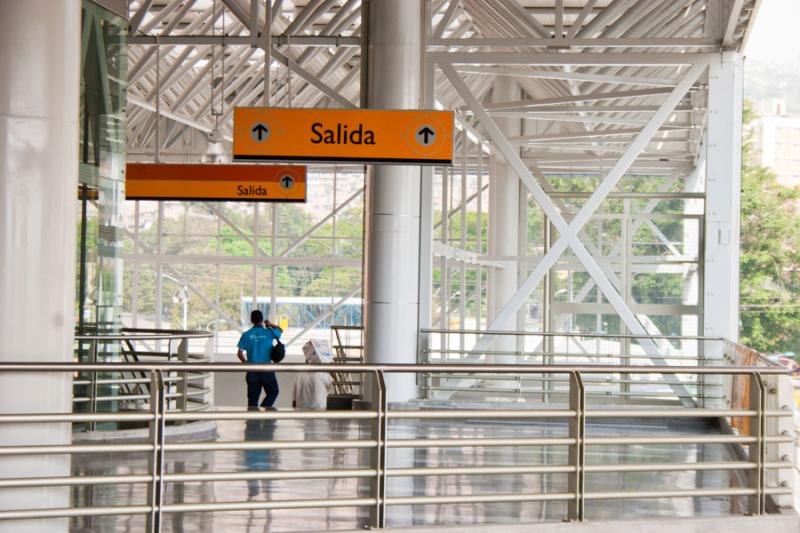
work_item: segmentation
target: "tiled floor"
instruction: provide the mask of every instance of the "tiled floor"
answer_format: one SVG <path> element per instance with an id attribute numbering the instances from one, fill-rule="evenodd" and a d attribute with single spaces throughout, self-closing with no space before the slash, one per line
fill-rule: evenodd
<path id="1" fill-rule="evenodd" d="M 367 509 L 341 508 L 327 509 L 168 514 L 163 528 L 167 531 L 324 531 L 362 527 L 368 519 Z M 166 503 L 221 502 L 368 497 L 368 480 L 340 479 L 185 483 L 169 484 L 166 493 Z M 366 467 L 369 463 L 369 450 L 281 450 L 277 451 L 229 451 L 168 454 L 168 472 L 223 472 L 268 469 L 313 469 Z M 390 506 L 388 513 L 388 525 L 462 524 L 555 521 L 563 520 L 567 508 L 564 502 L 507 503 L 412 506 Z M 388 479 L 388 496 L 566 492 L 567 474 L 516 474 L 398 478 Z M 420 466 L 512 465 L 565 464 L 567 447 L 486 447 L 482 448 L 389 449 L 389 467 Z M 397 420 L 391 422 L 389 438 L 566 436 L 568 427 L 562 422 L 507 420 L 467 421 L 462 422 Z M 368 422 L 286 421 L 227 421 L 218 423 L 218 441 L 309 440 L 370 438 Z M 586 501 L 587 519 L 610 519 L 665 516 L 709 516 L 741 513 L 745 502 L 740 498 L 710 498 Z M 685 490 L 701 487 L 739 486 L 740 481 L 734 472 L 701 472 L 588 473 L 585 491 L 668 489 Z M 587 463 L 689 462 L 735 460 L 725 445 L 630 445 L 588 447 Z M 703 422 L 682 423 L 653 419 L 636 421 L 593 423 L 587 426 L 588 436 L 692 434 L 717 432 Z M 73 462 L 75 472 L 88 476 L 147 472 L 146 454 L 109 454 L 78 457 Z M 105 505 L 144 504 L 147 500 L 147 484 L 75 488 L 75 501 L 94 506 Z M 77 518 L 72 526 L 93 531 L 143 531 L 144 516 Z"/>

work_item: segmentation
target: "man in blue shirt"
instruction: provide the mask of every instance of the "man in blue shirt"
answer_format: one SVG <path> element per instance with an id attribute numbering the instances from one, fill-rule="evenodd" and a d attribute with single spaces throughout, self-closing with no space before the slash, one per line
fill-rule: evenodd
<path id="1" fill-rule="evenodd" d="M 237 356 L 242 363 L 261 364 L 270 364 L 272 347 L 275 339 L 279 339 L 282 331 L 278 326 L 266 320 L 266 328 L 262 312 L 256 309 L 251 312 L 251 322 L 254 326 L 243 333 L 238 343 L 238 351 Z M 272 409 L 279 393 L 278 383 L 274 372 L 247 372 L 246 377 L 248 405 L 248 410 L 258 410 L 258 401 L 263 387 L 266 396 L 260 405 L 265 408 Z"/>

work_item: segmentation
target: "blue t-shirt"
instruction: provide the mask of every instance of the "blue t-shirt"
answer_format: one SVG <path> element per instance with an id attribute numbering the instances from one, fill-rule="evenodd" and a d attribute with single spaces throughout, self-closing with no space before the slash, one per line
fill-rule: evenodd
<path id="1" fill-rule="evenodd" d="M 280 338 L 281 331 L 277 328 L 266 328 L 262 326 L 255 326 L 243 333 L 238 343 L 238 348 L 246 352 L 248 363 L 271 363 L 270 355 L 274 339 Z"/>

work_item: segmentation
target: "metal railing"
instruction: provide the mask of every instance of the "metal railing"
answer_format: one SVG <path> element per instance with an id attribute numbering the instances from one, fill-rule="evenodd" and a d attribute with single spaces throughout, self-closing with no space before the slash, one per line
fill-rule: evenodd
<path id="1" fill-rule="evenodd" d="M 442 365 L 301 365 L 184 364 L 187 372 L 361 372 L 371 380 L 371 409 L 360 411 L 212 411 L 206 412 L 166 411 L 167 375 L 174 370 L 171 364 L 69 364 L 1 363 L 0 372 L 56 372 L 71 373 L 142 372 L 151 379 L 149 410 L 123 413 L 17 413 L 0 415 L 0 424 L 54 424 L 133 420 L 150 424 L 147 442 L 116 444 L 44 444 L 20 446 L 0 446 L 0 458 L 61 454 L 147 453 L 150 459 L 147 473 L 88 477 L 76 476 L 0 479 L 0 489 L 31 487 L 147 484 L 147 505 L 132 505 L 0 510 L 1 520 L 146 514 L 148 531 L 160 531 L 164 514 L 196 512 L 363 507 L 369 508 L 369 527 L 385 528 L 387 507 L 405 505 L 557 501 L 566 503 L 565 520 L 584 521 L 586 501 L 632 499 L 704 497 L 747 497 L 747 514 L 758 515 L 768 512 L 773 498 L 791 494 L 791 486 L 769 483 L 770 473 L 793 468 L 790 460 L 774 455 L 777 447 L 793 443 L 793 437 L 770 422 L 793 416 L 789 408 L 768 408 L 769 380 L 787 373 L 776 367 L 596 366 L 555 365 L 551 366 L 478 364 Z M 557 407 L 510 409 L 389 409 L 385 375 L 392 373 L 543 374 L 567 376 L 569 387 L 567 404 Z M 586 394 L 585 377 L 620 372 L 631 375 L 659 373 L 672 375 L 745 376 L 751 387 L 748 406 L 721 409 L 632 407 L 598 408 Z M 167 442 L 164 429 L 168 422 L 210 420 L 304 420 L 308 419 L 370 421 L 369 435 L 353 439 L 309 440 L 300 435 L 298 440 Z M 357 497 L 284 500 L 182 503 L 165 503 L 164 495 L 167 484 L 248 480 L 289 480 L 335 478 L 368 479 L 369 493 Z M 362 449 L 369 454 L 369 466 L 346 468 L 180 473 L 166 471 L 170 453 L 206 451 L 303 450 L 313 449 Z M 394 496 L 387 492 L 387 478 L 406 477 L 495 475 L 528 473 L 567 475 L 567 490 L 549 491 L 544 484 L 539 492 Z M 543 447 L 567 450 L 564 464 L 527 464 L 511 466 L 468 465 L 393 467 L 386 462 L 388 450 L 450 447 Z M 391 420 L 496 420 L 501 419 L 561 421 L 568 428 L 563 436 L 393 438 L 388 432 Z M 587 449 L 615 445 L 724 445 L 737 448 L 741 456 L 732 461 L 697 462 L 687 457 L 687 462 L 586 464 Z M 600 436 L 587 435 L 587 421 L 606 419 L 727 419 L 747 417 L 751 422 L 748 433 Z M 742 477 L 731 476 L 730 486 L 686 488 L 662 486 L 652 490 L 586 490 L 586 474 L 667 471 L 710 471 L 738 472 Z"/>
<path id="2" fill-rule="evenodd" d="M 339 364 L 364 364 L 364 358 L 363 333 L 365 329 L 361 326 L 332 325 L 331 329 L 334 335 L 333 353 L 333 362 Z M 363 396 L 363 383 L 361 373 L 335 373 L 334 392 L 341 394 L 351 394 L 359 397 Z"/>
<path id="3" fill-rule="evenodd" d="M 501 361 L 507 364 L 532 364 L 547 365 L 562 364 L 635 366 L 653 364 L 654 360 L 665 365 L 698 366 L 726 364 L 733 344 L 721 337 L 649 335 L 592 333 L 424 329 L 420 332 L 427 337 L 427 347 L 420 354 L 420 363 L 488 363 Z M 588 388 L 587 395 L 622 402 L 642 401 L 668 403 L 675 402 L 718 405 L 724 400 L 724 385 L 720 379 L 709 379 L 703 374 L 688 376 L 634 376 L 618 372 L 597 376 L 585 382 Z M 489 393 L 527 399 L 536 398 L 547 401 L 553 398 L 565 397 L 568 393 L 566 379 L 547 376 L 519 375 L 512 379 L 502 377 L 486 378 L 480 383 L 460 373 L 449 375 L 422 375 L 421 387 L 428 397 L 448 397 L 454 394 Z M 470 348 L 479 337 L 487 334 L 505 340 L 501 346 L 475 353 Z M 643 347 L 648 342 L 651 350 L 659 352 L 655 358 Z"/>
<path id="4" fill-rule="evenodd" d="M 118 333 L 80 333 L 75 335 L 76 357 L 78 361 L 95 364 L 122 362 L 138 364 L 167 363 L 173 364 L 204 363 L 211 362 L 210 343 L 214 334 L 210 332 L 195 331 L 122 328 Z M 126 372 L 115 372 L 108 366 L 108 371 L 78 375 L 73 381 L 73 402 L 77 410 L 92 413 L 134 410 L 146 407 L 151 399 L 150 388 L 151 381 L 147 373 L 137 370 Z M 167 410 L 203 410 L 211 407 L 211 394 L 210 373 L 183 371 L 177 369 L 166 373 L 163 379 L 166 387 L 164 400 Z M 84 427 L 92 430 L 96 428 L 95 422 Z"/>

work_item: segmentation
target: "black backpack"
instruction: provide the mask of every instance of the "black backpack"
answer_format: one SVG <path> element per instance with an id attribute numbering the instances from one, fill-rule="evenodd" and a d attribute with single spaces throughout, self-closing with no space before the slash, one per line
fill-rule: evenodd
<path id="1" fill-rule="evenodd" d="M 285 357 L 286 353 L 285 346 L 276 336 L 275 341 L 275 345 L 273 345 L 271 349 L 270 358 L 273 363 L 280 363 Z"/>

